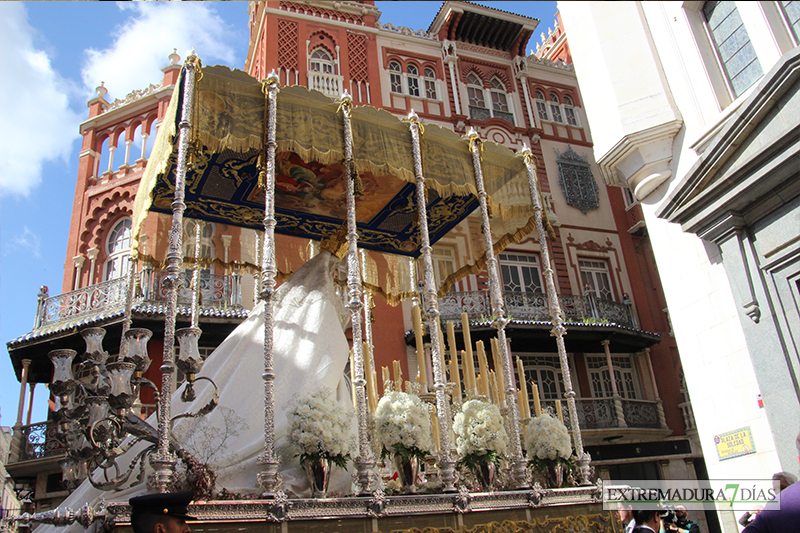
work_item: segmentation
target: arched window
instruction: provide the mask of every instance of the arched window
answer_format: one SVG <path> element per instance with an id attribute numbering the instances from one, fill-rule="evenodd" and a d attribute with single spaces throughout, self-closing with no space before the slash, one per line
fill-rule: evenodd
<path id="1" fill-rule="evenodd" d="M 492 109 L 494 117 L 503 119 L 512 124 L 514 123 L 513 114 L 509 110 L 505 86 L 498 78 L 492 78 L 490 85 L 491 87 L 490 92 L 492 103 Z"/>
<path id="2" fill-rule="evenodd" d="M 402 94 L 403 90 L 402 89 L 401 67 L 399 63 L 395 61 L 391 61 L 389 64 L 390 80 L 391 92 Z"/>
<path id="3" fill-rule="evenodd" d="M 131 246 L 131 233 L 132 223 L 130 218 L 124 218 L 118 222 L 109 233 L 106 243 L 106 253 L 107 257 L 104 270 L 104 279 L 109 280 L 121 277 L 127 275 L 129 268 L 129 261 Z"/>
<path id="4" fill-rule="evenodd" d="M 553 121 L 559 123 L 563 123 L 563 120 L 561 111 L 560 102 L 557 94 L 553 93 L 550 93 L 550 109 L 552 116 Z"/>
<path id="5" fill-rule="evenodd" d="M 310 57 L 310 70 L 327 74 L 335 74 L 335 63 L 333 57 L 323 48 L 317 48 L 312 53 Z"/>
<path id="6" fill-rule="evenodd" d="M 544 93 L 539 90 L 535 90 L 535 103 L 538 115 L 540 120 L 545 121 L 549 120 L 545 98 Z"/>
<path id="7" fill-rule="evenodd" d="M 564 95 L 564 113 L 568 124 L 574 126 L 578 126 L 577 116 L 576 115 L 572 99 L 568 96 Z"/>
<path id="8" fill-rule="evenodd" d="M 436 83 L 436 79 L 434 70 L 430 68 L 426 68 L 424 71 L 425 79 L 425 84 L 426 98 L 433 100 L 437 99 Z"/>
<path id="9" fill-rule="evenodd" d="M 485 103 L 483 88 L 483 84 L 480 78 L 473 72 L 468 75 L 466 80 L 467 88 L 467 93 L 471 118 L 480 120 L 484 120 L 491 118 L 491 114 Z"/>
<path id="10" fill-rule="evenodd" d="M 407 67 L 407 74 L 408 94 L 411 96 L 419 96 L 420 92 L 419 83 L 419 72 L 417 67 L 410 63 Z"/>

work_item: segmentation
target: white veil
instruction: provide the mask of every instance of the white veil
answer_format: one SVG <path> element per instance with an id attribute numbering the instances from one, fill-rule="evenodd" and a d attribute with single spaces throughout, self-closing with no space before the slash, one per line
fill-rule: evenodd
<path id="1" fill-rule="evenodd" d="M 290 496 L 310 497 L 310 486 L 297 460 L 287 448 L 285 407 L 292 399 L 322 387 L 331 388 L 344 408 L 352 410 L 352 400 L 344 372 L 349 356 L 349 345 L 344 332 L 349 316 L 334 288 L 331 272 L 337 261 L 329 252 L 322 252 L 304 265 L 277 289 L 274 299 L 274 329 L 273 352 L 276 450 L 280 458 L 281 489 Z M 219 406 L 207 416 L 199 419 L 179 419 L 173 431 L 181 444 L 200 460 L 209 463 L 217 475 L 217 489 L 244 496 L 260 494 L 256 477 L 263 467 L 256 462 L 264 447 L 264 356 L 264 305 L 260 302 L 246 319 L 212 352 L 198 376 L 210 377 L 220 388 Z M 108 501 L 126 501 L 132 496 L 147 492 L 145 481 L 119 492 L 105 492 L 95 489 L 86 479 L 61 505 L 76 509 L 87 503 L 94 505 L 104 498 Z M 180 401 L 180 390 L 172 395 L 172 414 L 198 410 L 210 400 L 213 392 L 205 381 L 196 384 L 197 399 L 187 404 Z M 351 473 L 334 467 L 328 493 L 345 495 L 351 492 Z M 117 460 L 125 466 L 144 445 L 139 444 Z M 65 529 L 40 526 L 39 533 L 65 533 Z M 151 416 L 148 422 L 155 426 L 155 417 Z M 69 530 L 80 531 L 80 526 L 74 525 Z"/>

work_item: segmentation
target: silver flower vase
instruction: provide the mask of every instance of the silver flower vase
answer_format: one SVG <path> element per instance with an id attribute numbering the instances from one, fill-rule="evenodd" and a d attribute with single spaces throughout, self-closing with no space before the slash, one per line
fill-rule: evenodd
<path id="1" fill-rule="evenodd" d="M 303 462 L 303 467 L 309 480 L 312 492 L 312 497 L 317 498 L 325 498 L 328 490 L 332 465 L 331 459 L 325 458 L 315 458 L 313 459 L 308 459 Z"/>
<path id="2" fill-rule="evenodd" d="M 546 481 L 548 485 L 548 488 L 560 488 L 564 486 L 564 478 L 565 470 L 563 465 L 557 464 L 558 465 L 549 466 L 544 472 Z"/>
<path id="3" fill-rule="evenodd" d="M 402 486 L 404 493 L 411 493 L 416 491 L 416 482 L 419 470 L 419 458 L 415 456 L 409 457 L 396 453 L 393 456 L 393 464 L 398 474 L 398 478 Z"/>
<path id="4" fill-rule="evenodd" d="M 485 462 L 481 462 L 475 465 L 472 470 L 476 478 L 481 489 L 485 492 L 493 491 L 496 478 L 497 468 L 496 463 L 487 461 Z"/>

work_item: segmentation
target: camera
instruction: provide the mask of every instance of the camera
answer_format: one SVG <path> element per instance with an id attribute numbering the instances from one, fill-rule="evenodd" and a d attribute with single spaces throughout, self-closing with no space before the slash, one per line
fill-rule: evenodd
<path id="1" fill-rule="evenodd" d="M 661 520 L 666 524 L 674 524 L 678 521 L 677 517 L 675 505 L 662 505 L 662 509 L 658 513 Z"/>

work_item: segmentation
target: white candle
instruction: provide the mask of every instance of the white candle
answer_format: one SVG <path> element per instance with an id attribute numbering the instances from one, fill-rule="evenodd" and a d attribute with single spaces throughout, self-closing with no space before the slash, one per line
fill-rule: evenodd
<path id="1" fill-rule="evenodd" d="M 421 317 L 421 312 L 419 306 L 415 305 L 412 308 L 412 322 L 415 335 L 418 369 L 416 381 L 422 384 L 424 389 L 427 385 L 427 370 L 425 362 L 425 354 L 423 337 L 424 333 Z"/>

